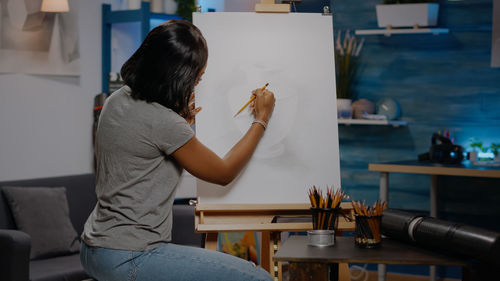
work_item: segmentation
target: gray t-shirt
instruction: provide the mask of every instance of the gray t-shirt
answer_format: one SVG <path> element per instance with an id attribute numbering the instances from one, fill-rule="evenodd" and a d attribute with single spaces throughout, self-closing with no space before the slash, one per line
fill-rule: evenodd
<path id="1" fill-rule="evenodd" d="M 187 121 L 173 111 L 157 103 L 149 103 L 131 98 L 129 87 L 124 86 L 109 97 L 105 103 L 99 119 L 96 144 L 97 172 L 96 190 L 98 201 L 86 223 L 82 235 L 83 241 L 91 246 L 125 250 L 143 251 L 156 247 L 158 243 L 171 241 L 172 215 L 172 206 L 175 195 L 175 189 L 182 171 L 181 166 L 169 155 L 183 145 L 193 137 L 194 133 Z"/>

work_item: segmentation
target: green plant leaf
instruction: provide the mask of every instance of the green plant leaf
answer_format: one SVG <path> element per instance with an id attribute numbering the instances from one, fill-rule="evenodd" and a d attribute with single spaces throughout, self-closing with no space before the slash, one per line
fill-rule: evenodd
<path id="1" fill-rule="evenodd" d="M 334 54 L 335 58 L 336 76 L 336 84 L 337 98 L 354 99 L 353 87 L 356 81 L 356 75 L 358 71 L 361 50 L 363 46 L 363 40 L 359 41 L 354 35 L 351 35 L 349 31 L 342 31 L 338 30 L 336 33 L 336 41 Z"/>
<path id="2" fill-rule="evenodd" d="M 180 16 L 191 22 L 192 22 L 192 13 L 196 11 L 195 0 L 175 0 L 176 3 L 177 1 L 178 6 L 176 14 Z"/>

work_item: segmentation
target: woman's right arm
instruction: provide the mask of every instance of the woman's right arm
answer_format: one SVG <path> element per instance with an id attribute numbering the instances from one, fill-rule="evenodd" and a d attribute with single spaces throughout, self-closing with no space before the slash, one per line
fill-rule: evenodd
<path id="1" fill-rule="evenodd" d="M 196 177 L 209 182 L 224 185 L 229 184 L 239 173 L 249 161 L 265 131 L 264 126 L 258 123 L 253 123 L 245 135 L 232 148 L 222 159 L 203 144 L 195 137 L 194 137 L 181 147 L 171 154 L 189 173 Z M 260 120 L 267 123 L 273 111 L 275 99 L 273 93 L 266 90 L 256 90 L 254 93 L 256 97 L 253 108 L 256 120 Z"/>

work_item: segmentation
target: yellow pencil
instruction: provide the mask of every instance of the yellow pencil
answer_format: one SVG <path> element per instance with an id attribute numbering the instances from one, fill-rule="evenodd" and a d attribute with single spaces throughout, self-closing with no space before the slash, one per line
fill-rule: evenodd
<path id="1" fill-rule="evenodd" d="M 233 116 L 235 117 L 245 109 L 251 102 L 255 100 L 256 96 L 254 94 L 247 103 Z M 266 89 L 266 88 L 269 84 L 270 83 L 266 83 L 261 89 L 262 91 Z"/>

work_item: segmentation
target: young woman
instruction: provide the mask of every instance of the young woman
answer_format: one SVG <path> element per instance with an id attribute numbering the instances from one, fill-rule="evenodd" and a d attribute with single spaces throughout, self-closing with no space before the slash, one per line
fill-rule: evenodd
<path id="1" fill-rule="evenodd" d="M 191 23 L 184 21 L 169 21 L 157 27 L 150 32 L 140 47 L 122 67 L 121 74 L 126 85 L 111 95 L 106 101 L 99 120 L 96 142 L 97 168 L 96 190 L 98 202 L 86 223 L 82 237 L 81 261 L 87 273 L 98 281 L 189 280 L 273 280 L 269 274 L 251 263 L 229 255 L 208 250 L 171 244 L 172 208 L 176 186 L 183 168 L 195 176 L 206 181 L 223 185 L 230 183 L 248 162 L 264 132 L 274 107 L 275 98 L 272 92 L 255 89 L 252 94 L 256 96 L 253 106 L 255 121 L 237 144 L 222 159 L 197 140 L 190 126 L 200 109 L 192 105 L 194 89 L 204 72 L 208 55 L 206 43 L 200 31 Z"/>

